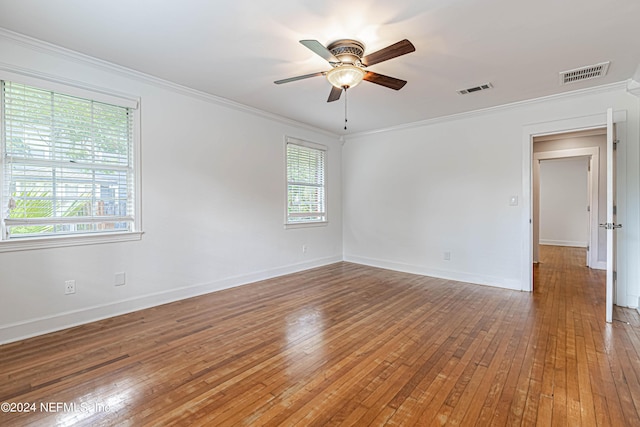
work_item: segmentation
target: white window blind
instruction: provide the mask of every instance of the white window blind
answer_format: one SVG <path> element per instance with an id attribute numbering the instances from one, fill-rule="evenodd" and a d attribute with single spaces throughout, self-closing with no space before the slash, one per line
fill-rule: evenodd
<path id="1" fill-rule="evenodd" d="M 289 140 L 286 145 L 287 183 L 287 223 L 291 224 L 302 223 L 323 222 L 327 220 L 326 207 L 326 191 L 325 180 L 326 150 L 296 143 Z"/>
<path id="2" fill-rule="evenodd" d="M 134 119 L 130 108 L 67 95 L 8 81 L 2 81 L 1 101 L 2 113 L 2 240 L 8 240 L 26 237 L 132 231 L 134 220 L 134 202 L 133 133 Z"/>

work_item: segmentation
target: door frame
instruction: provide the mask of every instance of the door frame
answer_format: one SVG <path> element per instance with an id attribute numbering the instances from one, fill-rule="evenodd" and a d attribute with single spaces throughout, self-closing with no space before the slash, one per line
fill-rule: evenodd
<path id="1" fill-rule="evenodd" d="M 523 126 L 522 137 L 522 184 L 523 200 L 521 224 L 522 245 L 521 268 L 521 291 L 533 292 L 533 211 L 532 167 L 533 161 L 533 143 L 534 137 L 601 128 L 607 126 L 606 111 L 599 114 L 531 124 Z M 627 118 L 626 110 L 614 111 L 614 123 L 626 122 Z M 620 126 L 618 137 L 622 138 L 621 131 L 624 127 Z"/>
<path id="2" fill-rule="evenodd" d="M 533 237 L 532 241 L 533 249 L 533 263 L 537 262 L 536 255 L 538 253 L 540 225 L 540 213 L 534 211 L 535 206 L 540 206 L 539 200 L 540 194 L 540 166 L 539 161 L 545 160 L 575 158 L 588 158 L 591 165 L 588 174 L 588 204 L 590 209 L 589 216 L 589 227 L 587 243 L 589 247 L 586 265 L 591 268 L 606 269 L 606 265 L 601 265 L 598 261 L 598 255 L 599 241 L 598 237 L 599 223 L 598 217 L 599 211 L 599 179 L 600 175 L 599 160 L 599 147 L 583 147 L 585 148 L 565 149 L 533 153 L 532 192 L 532 217 Z M 538 233 L 536 240 L 536 229 Z"/>

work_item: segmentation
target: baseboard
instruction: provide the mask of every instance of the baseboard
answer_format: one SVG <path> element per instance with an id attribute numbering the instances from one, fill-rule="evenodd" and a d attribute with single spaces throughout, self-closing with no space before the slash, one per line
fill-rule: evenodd
<path id="1" fill-rule="evenodd" d="M 601 270 L 606 270 L 606 261 L 599 261 L 593 265 L 589 268 Z"/>
<path id="2" fill-rule="evenodd" d="M 587 242 L 577 241 L 554 240 L 542 239 L 540 239 L 539 242 L 540 246 L 541 245 L 560 246 L 569 247 L 577 247 L 584 248 L 588 247 Z"/>
<path id="3" fill-rule="evenodd" d="M 104 319 L 160 305 L 217 291 L 289 274 L 342 261 L 342 256 L 334 256 L 251 273 L 227 278 L 212 282 L 193 285 L 189 286 L 123 300 L 110 303 L 33 319 L 26 321 L 0 326 L 0 344 L 4 344 Z"/>
<path id="4" fill-rule="evenodd" d="M 409 273 L 438 278 L 468 283 L 495 287 L 514 290 L 522 290 L 522 284 L 519 280 L 511 279 L 453 271 L 433 269 L 427 267 L 385 260 L 349 255 L 344 255 L 344 261 L 359 264 Z"/>

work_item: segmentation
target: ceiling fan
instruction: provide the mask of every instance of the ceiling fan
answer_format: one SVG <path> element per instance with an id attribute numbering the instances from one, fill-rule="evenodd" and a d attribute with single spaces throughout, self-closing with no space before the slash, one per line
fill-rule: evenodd
<path id="1" fill-rule="evenodd" d="M 327 102 L 332 102 L 338 100 L 343 92 L 355 86 L 364 80 L 396 90 L 401 89 L 407 82 L 403 80 L 366 70 L 370 66 L 390 59 L 410 53 L 415 51 L 415 47 L 409 40 L 405 39 L 363 57 L 365 49 L 364 43 L 350 39 L 341 39 L 331 43 L 326 47 L 316 40 L 301 40 L 300 43 L 329 62 L 332 67 L 330 70 L 278 80 L 273 83 L 281 84 L 317 76 L 325 76 L 332 86 Z"/>

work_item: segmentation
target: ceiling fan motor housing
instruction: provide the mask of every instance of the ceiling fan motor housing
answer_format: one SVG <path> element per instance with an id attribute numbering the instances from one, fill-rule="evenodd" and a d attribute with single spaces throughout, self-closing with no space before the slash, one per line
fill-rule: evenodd
<path id="1" fill-rule="evenodd" d="M 361 59 L 363 56 L 365 48 L 364 44 L 358 41 L 350 39 L 341 39 L 331 43 L 327 48 L 340 62 L 344 64 L 361 65 Z"/>

